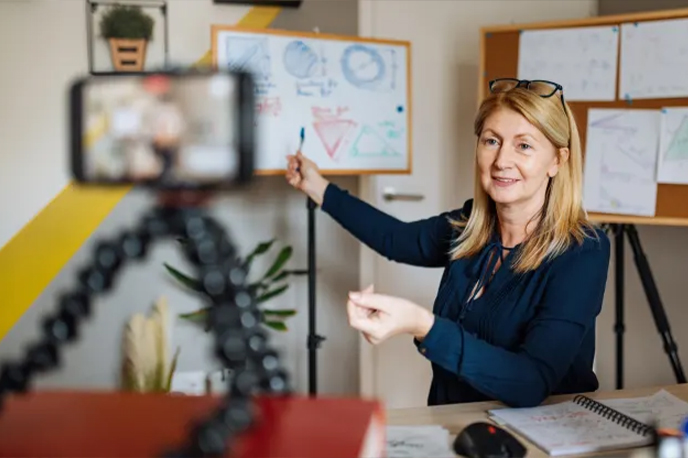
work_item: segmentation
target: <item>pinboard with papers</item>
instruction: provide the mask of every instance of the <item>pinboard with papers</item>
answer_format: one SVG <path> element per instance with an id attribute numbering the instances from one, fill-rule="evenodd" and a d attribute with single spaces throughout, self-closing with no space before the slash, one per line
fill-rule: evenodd
<path id="1" fill-rule="evenodd" d="M 544 23 L 486 27 L 481 30 L 481 54 L 479 88 L 479 102 L 487 95 L 490 81 L 495 78 L 512 77 L 555 81 L 563 86 L 564 96 L 573 113 L 581 138 L 584 160 L 583 194 L 585 208 L 596 222 L 611 223 L 677 225 L 688 226 L 688 77 L 688 9 L 682 9 Z"/>

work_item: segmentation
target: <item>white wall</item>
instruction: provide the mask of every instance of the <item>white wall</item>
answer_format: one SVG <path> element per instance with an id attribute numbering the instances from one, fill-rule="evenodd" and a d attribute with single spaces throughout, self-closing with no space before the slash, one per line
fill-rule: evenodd
<path id="1" fill-rule="evenodd" d="M 31 0 L 15 2 L 0 1 L 0 54 L 3 58 L 3 71 L 0 76 L 0 246 L 25 225 L 68 181 L 65 121 L 67 84 L 75 76 L 88 71 L 84 1 Z M 172 242 L 155 246 L 146 262 L 125 270 L 114 293 L 97 301 L 93 317 L 83 328 L 80 340 L 64 352 L 61 369 L 37 379 L 38 387 L 114 388 L 115 384 L 122 328 L 132 313 L 145 310 L 161 295 L 167 296 L 174 312 L 189 312 L 199 306 L 165 276 L 161 263 L 166 261 L 185 268 Z M 358 391 L 357 336 L 346 324 L 344 299 L 348 291 L 358 287 L 358 255 L 356 242 L 338 229 L 330 219 L 319 214 L 317 218 L 318 282 L 318 332 L 327 337 L 319 353 L 319 393 L 353 393 Z M 307 260 L 307 227 L 305 197 L 289 188 L 281 177 L 258 179 L 250 193 L 233 194 L 220 199 L 212 209 L 213 213 L 226 224 L 244 254 L 260 241 L 275 237 L 294 246 L 293 268 L 305 268 Z M 90 260 L 90 251 L 96 239 L 110 237 L 133 224 L 152 203 L 151 195 L 133 191 L 125 197 L 0 343 L 0 360 L 19 355 L 23 348 L 36 337 L 40 319 L 55 307 L 55 295 L 72 286 L 78 270 Z M 210 49 L 210 23 L 234 24 L 249 11 L 248 7 L 213 5 L 210 0 L 169 0 L 171 58 L 176 62 L 193 63 Z M 272 333 L 274 343 L 281 351 L 297 392 L 307 391 L 307 285 L 304 277 L 294 280 L 289 292 L 269 304 L 276 308 L 296 307 L 299 315 L 289 321 L 291 329 L 288 333 Z M 179 322 L 174 330 L 173 345 L 182 347 L 178 370 L 184 371 L 216 367 L 210 352 L 208 336 L 194 326 Z M 337 183 L 355 191 L 358 181 L 354 178 L 338 178 Z M 349 13 L 349 30 L 356 31 L 355 14 Z M 289 28 L 288 21 L 282 19 L 280 28 Z M 355 11 L 357 3 L 349 0 L 350 9 Z"/>

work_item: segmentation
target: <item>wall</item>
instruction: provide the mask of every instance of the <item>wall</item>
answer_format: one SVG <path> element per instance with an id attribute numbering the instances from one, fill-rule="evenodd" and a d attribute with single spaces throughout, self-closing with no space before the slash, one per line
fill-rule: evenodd
<path id="1" fill-rule="evenodd" d="M 630 245 L 626 242 L 624 263 L 625 275 L 625 313 L 624 388 L 675 383 L 675 378 L 668 358 L 663 349 L 663 342 L 658 333 L 638 274 Z M 651 267 L 678 349 L 685 371 L 688 366 L 688 335 L 681 331 L 688 326 L 688 316 L 685 312 L 685 277 L 682 273 L 685 268 L 685 261 L 688 257 L 688 228 L 668 227 L 638 226 L 640 240 Z M 614 324 L 615 320 L 614 267 L 612 262 L 602 315 L 598 323 L 598 351 L 597 358 L 598 372 L 605 389 L 615 388 L 615 341 Z M 607 15 L 688 7 L 688 0 L 599 0 L 599 15 Z"/>
<path id="2" fill-rule="evenodd" d="M 87 71 L 85 15 L 82 1 L 59 2 L 36 0 L 28 2 L 0 2 L 0 53 L 6 62 L 0 80 L 0 139 L 0 248 L 67 184 L 64 92 L 70 79 Z M 36 380 L 39 387 L 83 387 L 109 389 L 115 386 L 122 326 L 132 313 L 147 309 L 161 294 L 167 297 L 174 312 L 195 311 L 197 304 L 164 275 L 163 261 L 187 270 L 171 242 L 155 246 L 145 263 L 129 267 L 119 279 L 115 293 L 98 301 L 92 319 L 84 326 L 79 340 L 65 352 L 61 368 Z M 329 218 L 317 214 L 318 309 L 318 332 L 327 337 L 318 355 L 320 393 L 354 393 L 358 391 L 357 336 L 346 324 L 344 296 L 358 285 L 358 243 L 340 231 Z M 305 197 L 289 188 L 282 177 L 259 178 L 249 192 L 221 197 L 211 210 L 227 226 L 245 254 L 258 242 L 275 237 L 295 247 L 291 267 L 306 268 L 307 217 Z M 41 317 L 55 308 L 55 295 L 73 285 L 77 271 L 88 262 L 94 242 L 132 226 L 153 201 L 151 195 L 133 190 L 116 207 L 0 342 L 0 360 L 18 355 L 25 345 L 36 337 Z M 249 11 L 248 7 L 211 4 L 211 0 L 169 0 L 170 52 L 172 61 L 189 65 L 201 58 L 210 47 L 210 23 L 234 24 Z M 299 314 L 290 320 L 289 333 L 272 333 L 273 343 L 281 350 L 297 391 L 307 391 L 307 287 L 305 278 L 297 278 L 285 295 L 269 304 L 277 308 L 295 307 Z M 306 18 L 282 11 L 272 27 L 310 30 L 317 25 L 321 31 L 356 34 L 357 1 L 338 1 L 336 10 L 325 9 L 319 0 L 306 0 L 301 8 Z M 179 321 L 174 329 L 173 344 L 182 346 L 178 370 L 183 371 L 213 368 L 208 336 L 194 326 Z M 357 178 L 337 178 L 336 183 L 355 192 Z M 256 264 L 257 269 L 266 268 L 266 262 Z"/>

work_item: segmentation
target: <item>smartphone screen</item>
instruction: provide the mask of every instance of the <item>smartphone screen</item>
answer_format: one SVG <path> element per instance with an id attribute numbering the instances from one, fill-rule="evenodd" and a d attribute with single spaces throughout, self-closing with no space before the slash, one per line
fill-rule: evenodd
<path id="1" fill-rule="evenodd" d="M 247 105 L 244 98 L 251 95 L 242 87 L 242 76 L 230 73 L 157 73 L 90 77 L 80 82 L 73 89 L 72 98 L 73 133 L 77 138 L 73 145 L 73 170 L 79 181 L 91 183 L 154 183 L 162 187 L 190 187 L 231 183 L 245 177 L 248 162 L 252 163 L 252 103 Z"/>

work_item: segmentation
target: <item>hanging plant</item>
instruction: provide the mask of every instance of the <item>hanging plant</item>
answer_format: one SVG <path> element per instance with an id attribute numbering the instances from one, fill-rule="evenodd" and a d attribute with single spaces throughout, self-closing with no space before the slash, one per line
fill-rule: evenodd
<path id="1" fill-rule="evenodd" d="M 152 17 L 146 14 L 140 6 L 128 5 L 113 5 L 101 16 L 100 27 L 101 36 L 109 42 L 112 61 L 114 68 L 118 71 L 142 71 L 145 63 L 147 44 L 152 39 L 154 28 L 154 21 Z"/>

